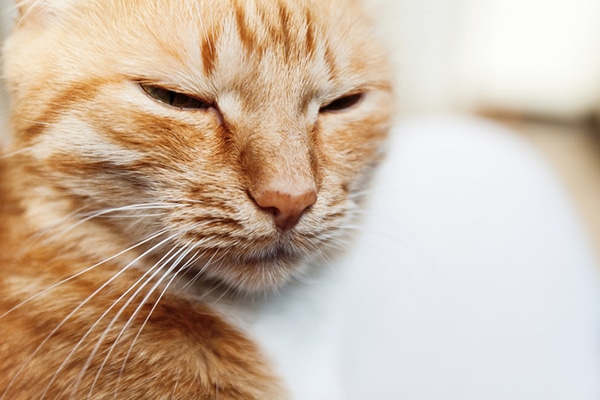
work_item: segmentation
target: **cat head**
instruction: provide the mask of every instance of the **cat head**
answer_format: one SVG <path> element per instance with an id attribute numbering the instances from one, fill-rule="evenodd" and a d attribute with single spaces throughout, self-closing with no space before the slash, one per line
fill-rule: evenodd
<path id="1" fill-rule="evenodd" d="M 73 212 L 81 210 L 103 216 L 84 223 L 100 223 L 138 243 L 155 236 L 147 244 L 159 256 L 171 253 L 187 267 L 201 272 L 203 277 L 251 292 L 281 285 L 295 272 L 301 262 L 334 245 L 356 208 L 355 199 L 370 168 L 376 163 L 389 126 L 392 100 L 390 69 L 380 43 L 375 39 L 356 0 L 174 0 L 168 1 L 142 0 L 25 0 L 18 2 L 20 18 L 4 49 L 6 77 L 12 105 L 12 125 L 17 148 L 28 148 L 21 158 L 32 188 L 43 186 L 45 199 L 58 198 Z"/>

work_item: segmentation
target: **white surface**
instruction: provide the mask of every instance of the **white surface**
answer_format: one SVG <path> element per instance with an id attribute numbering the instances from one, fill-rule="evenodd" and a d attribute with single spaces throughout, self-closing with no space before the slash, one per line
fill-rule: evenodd
<path id="1" fill-rule="evenodd" d="M 279 366 L 298 399 L 315 400 L 323 399 L 516 400 L 596 400 L 600 398 L 600 294 L 597 269 L 572 207 L 553 175 L 531 150 L 510 133 L 484 122 L 457 118 L 407 122 L 396 129 L 392 151 L 374 186 L 373 200 L 361 234 L 352 250 L 310 284 L 300 285 L 259 307 L 252 330 Z"/>

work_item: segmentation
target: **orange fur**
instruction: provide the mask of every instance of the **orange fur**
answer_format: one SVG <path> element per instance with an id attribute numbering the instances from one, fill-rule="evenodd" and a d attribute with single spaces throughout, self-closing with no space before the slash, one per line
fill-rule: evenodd
<path id="1" fill-rule="evenodd" d="M 353 199 L 377 159 L 389 126 L 392 98 L 387 61 L 354 0 L 215 0 L 211 1 L 95 0 L 20 1 L 21 20 L 5 47 L 5 73 L 12 102 L 13 155 L 0 160 L 0 316 L 0 352 L 11 355 L 0 360 L 0 399 L 67 398 L 89 398 L 258 399 L 277 399 L 286 397 L 255 344 L 213 310 L 182 292 L 171 289 L 181 280 L 208 290 L 222 287 L 250 294 L 282 286 L 310 260 L 318 258 L 340 236 L 356 205 Z M 306 209 L 298 209 L 283 233 L 274 222 L 273 210 L 260 206 L 252 197 L 268 189 L 279 199 L 291 199 L 298 188 L 314 191 Z M 140 82 L 201 100 L 207 108 L 179 109 L 151 97 L 140 88 Z M 356 103 L 326 108 L 353 93 L 362 93 Z"/>

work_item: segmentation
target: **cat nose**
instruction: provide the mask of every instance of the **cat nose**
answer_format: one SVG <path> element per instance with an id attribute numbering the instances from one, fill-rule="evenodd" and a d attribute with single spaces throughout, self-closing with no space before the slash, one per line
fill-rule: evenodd
<path id="1" fill-rule="evenodd" d="M 266 212 L 270 213 L 278 229 L 285 232 L 293 228 L 298 222 L 301 216 L 308 208 L 316 203 L 317 198 L 317 194 L 314 188 L 292 192 L 292 190 L 280 190 L 267 188 L 250 194 L 258 206 Z"/>

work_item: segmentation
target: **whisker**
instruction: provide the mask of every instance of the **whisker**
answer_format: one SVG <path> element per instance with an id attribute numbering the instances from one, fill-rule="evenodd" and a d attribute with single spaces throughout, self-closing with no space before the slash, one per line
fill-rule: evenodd
<path id="1" fill-rule="evenodd" d="M 144 299 L 136 309 L 121 331 L 117 340 L 118 340 L 125 330 L 139 313 L 149 297 L 163 281 L 166 276 L 171 275 L 169 280 L 154 303 L 148 314 L 138 330 L 137 334 L 133 339 L 123 361 L 118 378 L 115 385 L 115 390 L 113 396 L 114 399 L 118 392 L 119 385 L 127 362 L 140 335 L 158 305 L 166 292 L 172 284 L 175 278 L 183 271 L 195 262 L 195 258 L 198 253 L 197 253 L 176 272 L 172 273 L 176 266 L 195 249 L 197 245 L 190 246 L 191 242 L 185 245 L 190 247 L 189 249 L 179 257 L 179 258 L 161 278 L 150 290 Z M 112 351 L 117 341 L 115 341 L 112 346 L 109 353 Z M 100 372 L 99 370 L 96 379 L 99 377 Z"/>
<path id="2" fill-rule="evenodd" d="M 47 122 L 42 121 L 38 121 L 22 118 L 18 118 L 18 120 L 22 122 L 26 122 L 31 124 L 45 126 L 51 126 L 54 124 Z M 32 145 L 31 147 L 33 147 Z"/>
<path id="3" fill-rule="evenodd" d="M 235 290 L 232 286 L 228 285 L 218 298 L 215 299 L 211 304 L 213 307 L 227 295 L 232 289 Z M 248 277 L 244 277 L 243 280 L 247 282 L 248 278 L 249 279 Z"/>
<path id="4" fill-rule="evenodd" d="M 190 243 L 188 243 L 166 259 L 166 258 L 174 249 L 169 250 L 150 270 L 157 268 L 138 288 L 130 297 L 112 319 L 98 340 L 93 350 L 90 354 L 73 389 L 73 393 L 75 393 L 85 373 L 89 367 L 107 336 L 122 314 L 126 309 L 149 283 L 160 273 L 164 266 L 172 261 L 174 257 L 178 257 L 176 261 L 172 263 L 171 267 L 163 274 L 140 302 L 137 308 L 117 336 L 106 355 L 94 379 L 89 392 L 88 397 L 89 399 L 104 367 L 117 344 L 120 339 L 129 325 L 147 301 L 156 288 L 162 281 L 181 261 L 190 252 L 185 248 L 189 247 Z M 144 274 L 132 287 L 136 286 L 148 274 Z M 121 296 L 113 305 L 115 305 L 125 297 Z M 104 318 L 106 312 L 100 319 Z"/>
<path id="5" fill-rule="evenodd" d="M 149 218 L 168 214 L 166 211 L 164 212 L 159 212 L 151 214 L 143 214 L 125 215 L 121 215 L 99 216 L 98 218 L 122 219 L 137 219 L 146 217 L 150 217 Z"/>
<path id="6" fill-rule="evenodd" d="M 6 159 L 17 155 L 31 151 L 31 150 L 33 147 L 34 146 L 29 146 L 12 152 L 0 155 L 0 160 L 2 159 Z"/>
<path id="7" fill-rule="evenodd" d="M 126 211 L 136 209 L 144 209 L 145 207 L 152 208 L 176 207 L 176 204 L 166 203 L 145 203 L 140 204 L 136 204 L 120 207 L 106 209 L 88 213 L 81 213 L 86 207 L 80 208 L 68 214 L 59 220 L 37 233 L 28 240 L 28 244 L 21 250 L 19 256 L 27 252 L 29 248 L 44 236 L 48 236 L 53 232 L 53 237 L 64 235 L 73 230 L 82 224 L 92 219 L 112 213 L 122 211 Z M 57 232 L 52 231 L 70 219 L 78 216 L 83 216 L 86 218 L 78 220 L 73 224 Z"/>
<path id="8" fill-rule="evenodd" d="M 194 276 L 194 277 L 187 282 L 178 292 L 179 293 L 190 289 L 200 278 L 204 272 L 213 262 L 214 257 L 215 257 L 219 250 L 220 249 L 215 249 L 212 256 L 209 259 L 203 266 Z M 215 261 L 219 261 L 226 257 L 230 250 L 228 249 Z M 201 254 L 203 255 L 209 250 L 207 250 Z"/>
<path id="9" fill-rule="evenodd" d="M 189 290 L 193 284 L 198 281 L 204 272 L 208 265 L 204 265 L 203 268 L 196 272 L 194 276 L 184 287 L 180 289 L 177 293 L 181 293 L 185 290 Z M 219 283 L 217 284 L 213 284 L 211 288 L 207 290 L 203 291 L 202 295 L 196 299 L 199 301 L 201 301 L 209 296 L 222 285 Z M 201 258 L 207 251 L 201 254 L 198 258 Z M 193 261 L 197 263 L 197 260 Z M 221 263 L 220 265 L 222 265 L 222 261 Z"/>
<path id="10" fill-rule="evenodd" d="M 54 335 L 59 328 L 63 325 L 79 310 L 106 287 L 138 261 L 155 250 L 176 237 L 176 235 L 171 235 L 143 253 L 120 270 L 101 286 L 97 289 L 81 303 L 69 314 L 65 317 L 57 327 L 49 334 L 44 342 L 39 346 L 41 346 Z M 47 385 L 39 400 L 43 399 L 52 384 L 66 365 L 75 352 L 94 328 L 103 318 L 106 314 L 119 300 L 116 301 L 92 326 L 74 347 L 61 364 Z M 120 299 L 133 289 L 134 285 L 118 298 Z"/>
<path id="11" fill-rule="evenodd" d="M 82 210 L 87 207 L 82 207 L 69 213 L 52 224 L 44 229 L 39 230 L 33 235 L 28 238 L 26 245 L 21 248 L 18 254 L 15 258 L 16 260 L 23 256 L 29 249 L 43 237 L 50 234 L 51 230 L 59 226 L 64 223 L 69 219 L 73 217 Z"/>
<path id="12" fill-rule="evenodd" d="M 46 337 L 36 348 L 20 367 L 11 380 L 0 398 L 0 400 L 4 399 L 6 394 L 26 367 L 32 361 L 35 356 L 64 324 L 86 304 L 105 288 L 133 265 L 160 246 L 161 246 L 168 241 L 173 239 L 174 235 L 173 235 L 155 245 L 137 257 L 123 268 L 121 269 L 107 281 L 98 288 L 65 317 Z M 40 399 L 43 399 L 52 382 L 54 381 L 55 376 L 52 381 L 47 385 Z M 105 260 L 97 265 L 105 263 L 108 260 Z"/>
<path id="13" fill-rule="evenodd" d="M 187 266 L 188 270 L 201 259 L 205 256 L 204 255 L 208 252 L 208 248 L 201 253 L 199 251 L 194 255 L 193 262 L 189 262 Z M 188 280 L 184 286 L 179 289 L 178 289 L 176 293 L 179 294 L 187 290 L 188 290 L 191 285 L 190 282 L 189 278 Z M 177 281 L 175 282 L 175 286 L 178 286 L 180 281 L 185 278 L 185 274 L 180 274 Z"/>
<path id="14" fill-rule="evenodd" d="M 172 259 L 171 258 L 176 255 L 169 257 L 174 248 L 172 248 L 139 278 L 123 293 L 113 303 L 97 320 L 88 330 L 72 350 L 67 358 L 68 359 L 86 339 L 99 324 L 104 317 L 135 288 L 138 288 L 121 308 L 104 331 L 87 360 L 83 368 L 77 381 L 72 390 L 72 393 L 75 392 L 80 383 L 82 375 L 84 374 L 96 353 L 99 347 L 117 319 L 125 309 L 148 283 L 152 279 L 160 272 L 160 265 L 164 263 L 166 258 Z"/>
<path id="15" fill-rule="evenodd" d="M 0 319 L 19 308 L 54 289 L 72 280 L 77 278 L 94 269 L 128 252 L 153 240 L 167 232 L 167 230 L 163 229 L 138 243 L 112 256 L 107 258 L 100 262 L 54 284 L 30 297 L 10 309 L 1 315 L 0 314 Z"/>
<path id="16" fill-rule="evenodd" d="M 100 210 L 93 213 L 87 214 L 86 217 L 90 218 L 94 218 L 100 216 L 120 211 L 143 210 L 155 209 L 176 208 L 182 205 L 175 203 L 160 203 L 144 203 L 134 204 Z"/>

